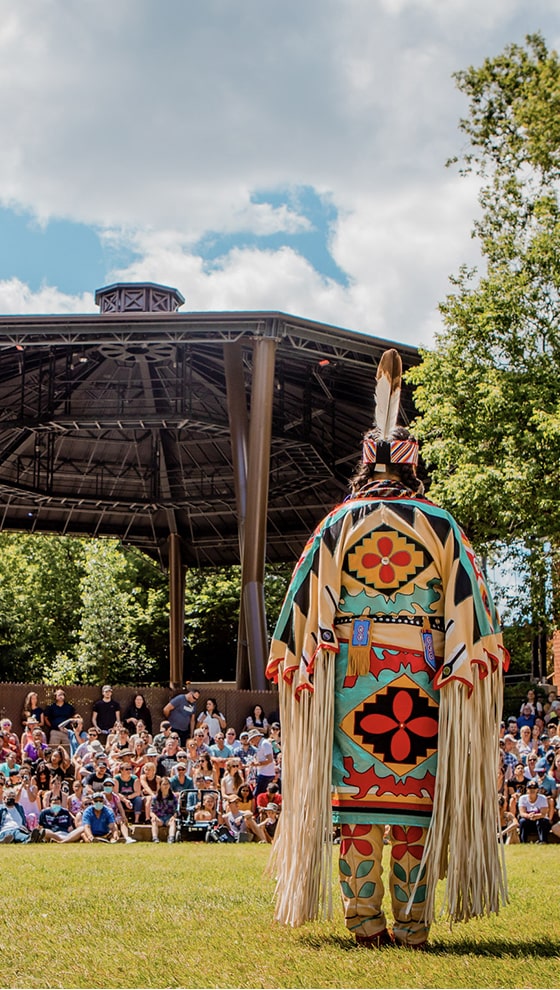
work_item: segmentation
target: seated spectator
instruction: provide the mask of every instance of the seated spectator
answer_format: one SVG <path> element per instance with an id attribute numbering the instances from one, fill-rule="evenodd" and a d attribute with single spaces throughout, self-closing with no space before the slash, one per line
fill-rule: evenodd
<path id="1" fill-rule="evenodd" d="M 110 778 L 111 774 L 109 770 L 106 756 L 102 754 L 94 756 L 93 763 L 93 770 L 87 773 L 83 778 L 86 794 L 102 793 L 105 779 Z"/>
<path id="2" fill-rule="evenodd" d="M 134 822 L 136 824 L 140 823 L 144 807 L 144 801 L 141 788 L 140 779 L 137 775 L 132 772 L 132 766 L 128 763 L 122 762 L 117 772 L 115 778 L 115 786 L 121 798 L 127 817 L 132 813 Z"/>
<path id="3" fill-rule="evenodd" d="M 178 795 L 184 791 L 191 790 L 194 788 L 193 779 L 187 775 L 185 762 L 176 764 L 170 777 L 170 785 L 174 794 Z"/>
<path id="4" fill-rule="evenodd" d="M 13 750 L 5 749 L 3 753 L 3 758 L 0 764 L 0 772 L 8 779 L 13 774 L 19 775 L 21 768 L 21 763 L 17 760 L 15 752 Z"/>
<path id="5" fill-rule="evenodd" d="M 167 826 L 168 830 L 167 843 L 174 843 L 176 835 L 177 798 L 172 791 L 168 777 L 163 777 L 160 781 L 159 786 L 151 801 L 150 814 L 152 833 L 152 842 L 159 843 L 159 832 L 162 827 Z"/>
<path id="6" fill-rule="evenodd" d="M 517 718 L 514 716 L 510 716 L 507 721 L 507 734 L 512 735 L 517 742 L 519 735 L 519 728 Z"/>
<path id="7" fill-rule="evenodd" d="M 40 728 L 35 728 L 30 736 L 23 737 L 27 740 L 23 746 L 22 757 L 29 759 L 34 765 L 44 759 L 48 750 L 45 735 Z"/>
<path id="8" fill-rule="evenodd" d="M 219 820 L 219 816 L 218 794 L 213 790 L 207 790 L 200 793 L 200 801 L 197 803 L 194 816 L 195 821 L 203 821 L 214 822 Z"/>
<path id="9" fill-rule="evenodd" d="M 0 843 L 24 843 L 40 841 L 41 832 L 38 827 L 32 830 L 28 830 L 24 808 L 16 800 L 16 791 L 11 788 L 4 788 L 3 800 L 0 806 Z"/>
<path id="10" fill-rule="evenodd" d="M 239 806 L 239 811 L 250 811 L 254 816 L 256 809 L 256 803 L 255 801 L 252 787 L 248 783 L 244 783 L 238 788 Z"/>
<path id="11" fill-rule="evenodd" d="M 146 750 L 147 748 L 142 740 L 137 740 L 133 747 L 132 765 L 133 771 L 137 774 L 139 774 L 146 763 L 149 762 Z"/>
<path id="12" fill-rule="evenodd" d="M 537 754 L 531 751 L 527 756 L 525 761 L 525 770 L 524 772 L 527 779 L 533 779 L 536 775 L 535 770 L 537 764 L 539 760 Z"/>
<path id="13" fill-rule="evenodd" d="M 50 789 L 43 793 L 42 798 L 42 805 L 43 809 L 50 807 L 52 803 L 60 803 L 63 808 L 68 809 L 69 797 L 69 793 L 68 782 L 63 781 L 57 774 L 50 777 Z"/>
<path id="14" fill-rule="evenodd" d="M 80 778 L 73 781 L 72 792 L 68 797 L 68 809 L 73 817 L 74 818 L 83 811 L 84 806 L 85 793 L 83 781 Z"/>
<path id="15" fill-rule="evenodd" d="M 518 805 L 518 812 L 520 839 L 521 843 L 527 843 L 529 834 L 537 832 L 538 843 L 547 843 L 551 824 L 548 814 L 548 802 L 545 796 L 538 793 L 538 780 L 532 780 L 527 783 L 527 793 L 520 795 Z"/>
<path id="16" fill-rule="evenodd" d="M 82 716 L 78 714 L 64 722 L 61 722 L 59 728 L 64 729 L 68 732 L 68 736 L 70 752 L 70 757 L 74 756 L 80 745 L 87 741 L 87 734 L 84 728 L 84 722 Z"/>
<path id="17" fill-rule="evenodd" d="M 273 801 L 265 806 L 260 818 L 259 823 L 264 830 L 268 839 L 273 842 L 278 823 L 278 821 L 281 810 L 280 806 Z"/>
<path id="18" fill-rule="evenodd" d="M 265 792 L 263 792 L 256 797 L 256 800 L 257 814 L 270 803 L 274 803 L 281 806 L 282 802 L 282 796 L 278 784 L 274 782 L 270 782 L 267 786 Z"/>
<path id="19" fill-rule="evenodd" d="M 51 778 L 58 775 L 62 780 L 72 780 L 74 777 L 74 770 L 68 753 L 63 746 L 58 746 L 52 749 L 48 763 Z"/>
<path id="20" fill-rule="evenodd" d="M 38 825 L 41 808 L 38 788 L 36 779 L 28 767 L 22 767 L 20 791 L 16 796 L 16 800 L 23 808 L 25 813 L 27 826 L 31 830 Z"/>
<path id="21" fill-rule="evenodd" d="M 499 805 L 499 826 L 498 835 L 505 844 L 512 844 L 519 843 L 519 825 L 518 821 L 507 809 L 507 802 L 505 796 L 500 794 L 498 799 Z"/>
<path id="22" fill-rule="evenodd" d="M 528 781 L 525 775 L 525 769 L 523 763 L 520 762 L 516 764 L 513 776 L 508 783 L 509 809 L 510 813 L 515 817 L 519 817 L 518 812 L 518 802 L 520 797 L 526 793 Z"/>
<path id="23" fill-rule="evenodd" d="M 231 751 L 233 756 L 237 756 L 238 752 L 241 747 L 240 743 L 236 736 L 236 730 L 232 727 L 227 727 L 225 734 L 225 740 L 226 744 Z"/>
<path id="24" fill-rule="evenodd" d="M 256 749 L 249 741 L 249 733 L 246 731 L 242 731 L 239 738 L 240 747 L 236 755 L 240 760 L 243 767 L 246 780 L 248 779 L 249 767 L 254 766 L 254 762 L 256 757 Z"/>
<path id="25" fill-rule="evenodd" d="M 117 826 L 126 844 L 137 841 L 130 837 L 128 827 L 124 806 L 120 795 L 115 789 L 115 782 L 111 777 L 104 779 L 103 786 L 103 792 L 107 806 L 113 811 Z"/>
<path id="26" fill-rule="evenodd" d="M 104 748 L 99 742 L 98 738 L 99 734 L 97 729 L 90 727 L 87 731 L 87 737 L 85 741 L 79 745 L 72 757 L 75 766 L 83 763 L 87 763 L 95 751 L 100 752 L 104 752 Z"/>
<path id="27" fill-rule="evenodd" d="M 58 836 L 67 836 L 75 829 L 73 817 L 67 808 L 63 807 L 59 800 L 55 800 L 46 808 L 42 810 L 39 816 L 39 826 L 43 829 L 47 829 L 51 835 L 52 841 L 57 841 Z"/>
<path id="28" fill-rule="evenodd" d="M 165 745 L 165 743 L 171 732 L 171 724 L 166 718 L 160 722 L 160 730 L 153 738 L 153 747 L 161 754 Z"/>
<path id="29" fill-rule="evenodd" d="M 160 779 L 157 775 L 156 765 L 152 762 L 148 762 L 142 768 L 140 775 L 141 792 L 144 799 L 144 805 L 145 809 L 144 813 L 146 821 L 150 821 L 151 809 L 151 803 L 158 790 Z"/>
<path id="30" fill-rule="evenodd" d="M 269 739 L 271 743 L 275 760 L 277 760 L 281 752 L 281 732 L 280 723 L 275 722 L 271 724 L 269 732 Z"/>
<path id="31" fill-rule="evenodd" d="M 130 733 L 134 733 L 138 732 L 138 721 L 142 724 L 150 735 L 152 734 L 152 718 L 150 710 L 146 703 L 144 696 L 140 693 L 136 693 L 125 713 L 123 721 Z"/>
<path id="32" fill-rule="evenodd" d="M 532 739 L 532 728 L 527 725 L 520 726 L 520 739 L 517 745 L 517 749 L 521 760 L 525 763 L 528 755 L 533 752 Z"/>
<path id="33" fill-rule="evenodd" d="M 194 731 L 193 738 L 196 744 L 196 752 L 198 757 L 209 753 L 209 745 L 204 741 L 207 737 L 207 726 L 198 728 Z"/>
<path id="34" fill-rule="evenodd" d="M 118 841 L 118 830 L 112 810 L 107 806 L 102 792 L 95 792 L 92 805 L 85 808 L 82 815 L 83 841 L 90 843 L 97 841 Z"/>
<path id="35" fill-rule="evenodd" d="M 245 723 L 245 728 L 248 732 L 253 729 L 260 729 L 262 735 L 268 735 L 269 724 L 262 708 L 260 705 L 256 704 L 253 708 L 251 712 L 247 717 Z"/>
<path id="36" fill-rule="evenodd" d="M 107 749 L 110 758 L 118 758 L 121 752 L 130 749 L 130 734 L 128 729 L 124 724 L 120 723 L 115 734 L 115 737 L 110 744 Z"/>
<path id="37" fill-rule="evenodd" d="M 528 726 L 531 730 L 535 722 L 535 715 L 530 704 L 526 704 L 522 706 L 520 715 L 517 720 L 518 727 L 520 731 L 524 726 Z"/>
<path id="38" fill-rule="evenodd" d="M 172 732 L 166 742 L 163 751 L 157 760 L 157 771 L 159 776 L 169 776 L 178 761 L 179 745 L 179 734 Z M 155 754 L 158 754 L 154 747 Z"/>
<path id="39" fill-rule="evenodd" d="M 247 811 L 241 811 L 239 807 L 239 799 L 237 795 L 230 795 L 227 809 L 223 817 L 224 823 L 227 827 L 234 840 L 239 843 L 252 841 L 271 842 L 271 838 L 261 825 L 256 823 L 251 813 Z"/>
<path id="40" fill-rule="evenodd" d="M 45 761 L 39 761 L 35 770 L 35 778 L 38 789 L 38 797 L 42 808 L 43 805 L 43 799 L 44 795 L 50 788 L 50 775 L 48 765 Z"/>
<path id="41" fill-rule="evenodd" d="M 215 771 L 214 778 L 216 783 L 220 780 L 224 772 L 227 759 L 231 758 L 231 750 L 225 744 L 224 732 L 220 731 L 215 738 L 215 743 L 209 747 L 210 758 Z"/>
<path id="42" fill-rule="evenodd" d="M 240 788 L 244 781 L 244 776 L 241 769 L 241 761 L 233 757 L 226 760 L 224 774 L 221 781 L 221 792 L 223 799 L 232 794 L 238 794 Z"/>
<path id="43" fill-rule="evenodd" d="M 41 726 L 40 722 L 32 714 L 25 724 L 20 743 L 22 758 L 25 750 L 25 747 L 35 739 L 40 739 L 45 747 L 47 744 L 47 738 Z"/>
<path id="44" fill-rule="evenodd" d="M 0 720 L 0 729 L 3 733 L 4 739 L 4 747 L 14 752 L 17 761 L 21 762 L 21 746 L 19 736 L 12 730 L 12 721 L 8 718 L 5 717 Z"/>

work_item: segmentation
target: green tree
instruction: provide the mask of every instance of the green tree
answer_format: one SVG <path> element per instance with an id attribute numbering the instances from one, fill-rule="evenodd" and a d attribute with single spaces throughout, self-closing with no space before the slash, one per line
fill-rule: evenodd
<path id="1" fill-rule="evenodd" d="M 241 569 L 238 565 L 225 568 L 189 569 L 186 576 L 185 599 L 185 668 L 190 679 L 235 679 L 240 594 L 241 590 Z M 279 613 L 289 577 L 289 568 L 284 565 L 267 566 L 264 589 L 268 624 L 271 629 Z"/>
<path id="2" fill-rule="evenodd" d="M 161 583 L 158 587 L 142 588 L 138 578 L 139 557 L 126 552 L 119 544 L 104 540 L 94 540 L 85 545 L 85 572 L 81 582 L 82 604 L 80 638 L 77 654 L 80 681 L 114 682 L 121 683 L 145 681 L 152 678 L 158 670 L 158 658 L 150 647 L 150 642 L 158 642 L 153 630 L 154 623 L 161 629 L 162 617 L 166 612 L 167 595 Z"/>
<path id="3" fill-rule="evenodd" d="M 84 562 L 82 541 L 64 537 L 6 533 L 0 533 L 0 677 L 6 680 L 24 681 L 41 679 L 44 668 L 53 663 L 58 653 L 74 651 L 77 641 L 81 606 L 80 585 Z"/>
<path id="4" fill-rule="evenodd" d="M 560 207 L 557 193 L 560 174 L 560 64 L 556 51 L 549 52 L 542 35 L 528 35 L 525 45 L 509 45 L 501 55 L 456 74 L 457 85 L 469 100 L 469 114 L 459 125 L 471 144 L 461 161 L 462 173 L 474 172 L 481 178 L 480 202 L 481 214 L 474 227 L 485 265 L 481 274 L 463 267 L 452 280 L 453 290 L 441 306 L 444 324 L 433 351 L 423 353 L 423 363 L 411 373 L 410 380 L 416 384 L 415 401 L 420 412 L 415 427 L 423 442 L 423 455 L 432 476 L 432 495 L 457 515 L 479 547 L 487 549 L 497 542 L 521 542 L 529 551 L 535 575 L 547 566 L 546 555 L 557 567 L 557 548 L 560 543 L 560 504 L 557 479 L 560 456 L 560 402 L 557 384 L 560 368 Z M 551 605 L 545 594 L 531 597 L 532 621 L 538 625 Z"/>

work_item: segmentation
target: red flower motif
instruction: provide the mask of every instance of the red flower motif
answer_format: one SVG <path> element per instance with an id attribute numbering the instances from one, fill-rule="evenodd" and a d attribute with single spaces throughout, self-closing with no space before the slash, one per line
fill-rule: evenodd
<path id="1" fill-rule="evenodd" d="M 436 719 L 429 716 L 423 716 L 411 718 L 413 707 L 413 701 L 410 694 L 404 690 L 398 690 L 393 700 L 393 717 L 378 713 L 372 713 L 365 716 L 361 721 L 361 728 L 374 736 L 383 734 L 392 733 L 390 748 L 392 758 L 399 763 L 405 761 L 412 749 L 410 734 L 428 738 L 435 736 L 438 729 L 438 724 Z"/>
<path id="2" fill-rule="evenodd" d="M 341 845 L 341 856 L 345 856 L 353 844 L 359 855 L 366 856 L 371 855 L 373 851 L 371 842 L 359 837 L 366 835 L 370 830 L 370 825 L 357 825 L 353 826 L 344 824 L 341 828 L 341 834 L 342 838 Z"/>
<path id="3" fill-rule="evenodd" d="M 362 564 L 365 568 L 372 569 L 380 565 L 379 576 L 382 582 L 386 584 L 391 584 L 395 579 L 395 571 L 394 567 L 407 567 L 411 562 L 411 556 L 409 552 L 405 550 L 394 550 L 393 540 L 389 536 L 384 536 L 379 539 L 377 543 L 378 553 L 366 553 L 362 558 Z"/>
<path id="4" fill-rule="evenodd" d="M 416 859 L 421 860 L 424 848 L 423 845 L 414 844 L 422 837 L 423 830 L 419 827 L 412 826 L 407 829 L 397 825 L 392 828 L 393 837 L 399 840 L 392 846 L 392 855 L 394 859 L 400 860 L 408 853 Z"/>

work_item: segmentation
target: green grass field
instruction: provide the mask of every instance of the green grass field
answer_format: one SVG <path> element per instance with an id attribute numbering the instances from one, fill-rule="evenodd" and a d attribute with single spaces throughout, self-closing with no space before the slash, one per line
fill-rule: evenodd
<path id="1" fill-rule="evenodd" d="M 279 928 L 272 920 L 273 881 L 263 874 L 269 850 L 261 845 L 223 846 L 186 843 L 173 846 L 140 843 L 134 846 L 80 845 L 63 848 L 52 845 L 3 846 L 0 853 L 2 869 L 2 959 L 0 982 L 2 987 L 89 988 L 220 988 L 519 987 L 560 987 L 560 898 L 558 893 L 559 847 L 517 846 L 507 848 L 510 903 L 497 918 L 456 926 L 451 930 L 444 920 L 434 925 L 427 953 L 389 948 L 378 951 L 358 949 L 344 927 L 335 887 L 335 916 L 332 922 L 313 923 L 296 930 Z"/>

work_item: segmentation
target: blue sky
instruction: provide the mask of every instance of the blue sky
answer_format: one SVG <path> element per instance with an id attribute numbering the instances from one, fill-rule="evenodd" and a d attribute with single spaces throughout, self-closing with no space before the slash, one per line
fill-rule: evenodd
<path id="1" fill-rule="evenodd" d="M 462 263 L 477 263 L 476 246 L 469 235 L 477 209 L 477 183 L 445 168 L 445 161 L 464 147 L 457 124 L 466 107 L 451 74 L 496 53 L 540 29 L 551 48 L 560 44 L 560 17 L 550 0 L 305 0 L 204 0 L 112 0 L 61 4 L 56 0 L 0 1 L 0 313 L 95 311 L 94 289 L 120 279 L 157 281 L 176 286 L 186 298 L 185 310 L 276 309 L 401 341 L 430 343 L 439 326 L 438 303 L 449 289 L 448 279 Z"/>

